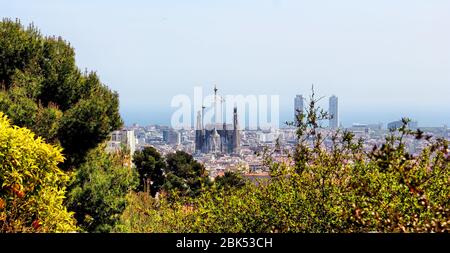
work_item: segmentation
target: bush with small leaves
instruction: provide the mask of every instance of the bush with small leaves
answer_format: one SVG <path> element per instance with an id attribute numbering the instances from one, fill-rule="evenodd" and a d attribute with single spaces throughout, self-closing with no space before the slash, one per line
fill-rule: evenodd
<path id="1" fill-rule="evenodd" d="M 65 197 L 66 187 L 70 178 L 70 174 L 63 172 L 57 165 L 65 160 L 61 154 L 61 148 L 44 142 L 42 138 L 38 137 L 28 129 L 12 126 L 6 116 L 0 111 L 0 232 L 66 232 L 77 231 L 76 223 L 72 213 L 67 210 L 63 203 Z"/>
<path id="2" fill-rule="evenodd" d="M 75 216 L 79 225 L 84 231 L 93 232 L 109 232 L 115 225 L 127 205 L 127 194 L 136 188 L 138 181 L 138 177 L 134 168 L 127 166 L 120 153 L 116 154 L 110 154 L 105 152 L 105 145 L 102 145 L 90 151 L 87 157 L 87 161 L 81 165 L 75 174 L 75 178 L 70 187 L 67 203 L 69 209 L 75 212 Z"/>

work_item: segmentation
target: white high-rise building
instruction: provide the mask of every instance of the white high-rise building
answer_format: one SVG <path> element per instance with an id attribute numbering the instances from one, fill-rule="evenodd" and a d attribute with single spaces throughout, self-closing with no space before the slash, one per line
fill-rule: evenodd
<path id="1" fill-rule="evenodd" d="M 331 117 L 331 118 L 329 121 L 329 128 L 334 129 L 338 128 L 339 126 L 339 116 L 338 99 L 339 98 L 334 95 L 329 98 L 329 113 Z"/>
<path id="2" fill-rule="evenodd" d="M 296 95 L 295 99 L 294 100 L 294 118 L 295 122 L 297 120 L 297 116 L 299 112 L 303 112 L 304 108 L 304 100 L 302 95 Z"/>
<path id="3" fill-rule="evenodd" d="M 133 130 L 119 130 L 111 132 L 111 140 L 107 142 L 107 145 L 106 150 L 109 152 L 115 152 L 119 151 L 124 145 L 129 151 L 131 156 L 133 155 L 136 149 L 136 140 L 135 135 Z"/>

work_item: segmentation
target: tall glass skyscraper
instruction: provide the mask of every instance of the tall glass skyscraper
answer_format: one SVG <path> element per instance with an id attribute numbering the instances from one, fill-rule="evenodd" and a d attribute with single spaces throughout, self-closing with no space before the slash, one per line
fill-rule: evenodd
<path id="1" fill-rule="evenodd" d="M 338 97 L 337 97 L 334 95 L 329 98 L 329 113 L 331 117 L 331 118 L 329 121 L 329 128 L 335 129 L 338 128 L 339 124 L 339 118 L 338 101 Z"/>
<path id="2" fill-rule="evenodd" d="M 297 117 L 296 117 L 299 111 L 302 112 L 303 112 L 304 107 L 304 103 L 303 96 L 301 95 L 296 95 L 295 99 L 294 100 L 294 119 L 296 122 Z"/>

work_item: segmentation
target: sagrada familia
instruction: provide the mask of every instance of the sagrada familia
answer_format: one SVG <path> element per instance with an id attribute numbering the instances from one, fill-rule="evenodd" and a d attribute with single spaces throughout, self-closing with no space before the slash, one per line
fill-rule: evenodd
<path id="1" fill-rule="evenodd" d="M 195 147 L 196 153 L 232 154 L 238 155 L 240 151 L 240 132 L 238 122 L 237 107 L 234 107 L 233 112 L 233 124 L 219 123 L 215 122 L 217 117 L 214 117 L 214 122 L 205 126 L 203 120 L 205 107 L 202 107 L 202 110 L 197 112 L 197 125 L 195 134 Z M 217 93 L 218 89 L 214 87 L 214 112 L 217 112 L 217 100 L 218 98 Z M 225 100 L 221 99 L 221 103 Z"/>

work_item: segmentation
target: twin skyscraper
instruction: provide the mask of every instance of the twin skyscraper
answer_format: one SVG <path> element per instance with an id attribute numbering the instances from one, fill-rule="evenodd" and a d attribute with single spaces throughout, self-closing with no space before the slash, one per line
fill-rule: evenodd
<path id="1" fill-rule="evenodd" d="M 329 99 L 329 110 L 328 112 L 330 116 L 329 124 L 329 128 L 333 129 L 337 129 L 339 126 L 339 114 L 338 97 L 334 95 L 332 95 Z M 306 101 L 302 95 L 296 95 L 295 99 L 294 100 L 294 114 L 295 112 L 294 118 L 296 121 L 298 112 L 304 112 L 305 106 L 304 102 Z"/>

